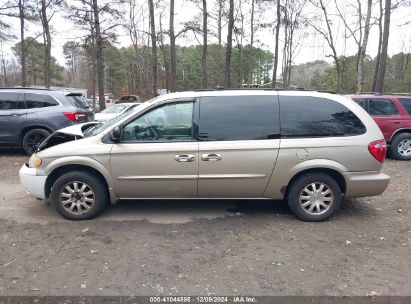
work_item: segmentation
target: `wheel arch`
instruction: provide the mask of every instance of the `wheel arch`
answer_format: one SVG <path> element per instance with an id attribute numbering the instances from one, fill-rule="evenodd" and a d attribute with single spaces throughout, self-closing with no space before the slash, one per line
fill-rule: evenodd
<path id="1" fill-rule="evenodd" d="M 47 180 L 46 178 L 45 189 L 46 198 L 50 196 L 51 189 L 54 183 L 59 177 L 65 173 L 75 170 L 82 170 L 90 172 L 94 174 L 100 178 L 105 184 L 105 186 L 109 194 L 111 203 L 115 203 L 117 201 L 117 197 L 112 187 L 111 178 L 107 170 L 101 164 L 94 160 L 96 164 L 92 164 L 79 161 L 72 160 L 63 163 L 53 164 L 52 162 L 46 170 Z"/>
<path id="2" fill-rule="evenodd" d="M 286 197 L 290 188 L 290 187 L 294 182 L 297 179 L 301 176 L 311 173 L 321 173 L 326 174 L 333 178 L 336 181 L 340 188 L 342 193 L 346 193 L 347 185 L 344 176 L 338 171 L 334 169 L 323 167 L 320 167 L 316 168 L 311 168 L 300 171 L 293 176 L 287 185 L 285 193 L 285 197 Z"/>
<path id="3" fill-rule="evenodd" d="M 399 129 L 394 132 L 391 136 L 389 140 L 389 143 L 391 143 L 394 138 L 398 135 L 404 133 L 411 133 L 411 128 L 401 128 L 403 129 Z"/>

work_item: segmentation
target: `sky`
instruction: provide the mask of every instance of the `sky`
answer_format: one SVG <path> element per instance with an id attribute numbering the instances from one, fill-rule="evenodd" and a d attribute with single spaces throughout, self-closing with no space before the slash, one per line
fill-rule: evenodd
<path id="1" fill-rule="evenodd" d="M 298 64 L 316 60 L 325 60 L 331 63 L 331 58 L 327 57 L 331 52 L 324 39 L 311 28 L 307 27 L 300 30 L 303 35 L 296 47 L 293 63 Z M 411 7 L 403 7 L 393 11 L 391 16 L 390 37 L 388 50 L 389 56 L 402 51 L 411 53 L 411 24 L 405 25 L 406 21 L 411 21 Z M 336 14 L 334 2 L 338 5 L 342 13 L 348 16 L 348 23 L 354 23 L 355 19 L 352 9 L 348 4 L 350 0 L 328 0 L 329 8 L 328 12 L 331 19 L 339 55 L 354 55 L 356 51 L 356 46 L 352 37 L 344 40 L 344 26 L 341 20 Z M 52 55 L 56 58 L 60 65 L 65 65 L 62 47 L 66 41 L 78 39 L 82 34 L 74 24 L 64 18 L 64 12 L 56 12 L 51 22 L 53 30 L 52 39 Z M 176 6 L 175 25 L 177 30 L 182 27 L 185 22 L 199 18 L 200 11 L 196 4 L 187 0 L 176 0 Z M 255 33 L 255 45 L 267 50 L 274 52 L 275 43 L 273 29 L 258 29 Z M 377 54 L 378 38 L 378 26 L 374 25 L 371 29 L 368 43 L 367 54 L 373 57 Z M 271 8 L 258 10 L 256 17 L 257 22 L 272 24 L 275 20 L 275 5 Z M 129 46 L 131 41 L 126 32 L 120 26 L 116 30 L 119 37 L 116 46 Z M 199 44 L 193 34 L 190 33 L 177 39 L 177 44 L 184 45 Z M 26 36 L 38 36 L 41 32 L 40 24 L 27 23 L 26 29 Z M 12 33 L 19 38 L 19 22 L 17 18 L 4 18 L 4 20 L 12 25 Z M 163 15 L 163 28 L 166 29 L 168 24 L 168 7 L 156 9 L 157 17 L 161 12 Z M 311 5 L 305 5 L 303 15 L 313 19 L 318 13 Z M 249 4 L 243 1 L 240 7 L 237 0 L 237 13 L 241 9 L 245 18 L 249 18 Z M 3 49 L 8 56 L 12 56 L 11 47 L 19 40 L 17 39 L 3 43 Z M 143 16 L 148 16 L 148 9 L 144 6 L 147 1 L 141 0 Z M 249 42 L 250 30 L 248 25 L 243 43 Z M 377 0 L 374 0 L 373 13 L 378 10 Z M 140 26 L 147 31 L 147 20 Z M 209 42 L 216 42 L 216 37 L 211 37 Z M 213 10 L 213 1 L 209 5 L 209 10 Z M 223 41 L 225 42 L 226 34 L 223 30 Z M 128 14 L 126 9 L 124 15 L 126 19 Z M 210 23 L 214 22 L 213 18 L 209 17 Z M 0 0 L 0 4 L 5 2 L 7 0 Z M 279 40 L 283 40 L 282 33 Z M 213 24 L 208 27 L 213 29 Z"/>

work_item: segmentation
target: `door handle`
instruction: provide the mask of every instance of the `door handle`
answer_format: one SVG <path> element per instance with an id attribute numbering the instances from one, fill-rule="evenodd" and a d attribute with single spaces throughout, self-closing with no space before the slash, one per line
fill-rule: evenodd
<path id="1" fill-rule="evenodd" d="M 394 124 L 400 124 L 402 122 L 400 121 L 393 121 Z"/>
<path id="2" fill-rule="evenodd" d="M 201 156 L 201 160 L 206 161 L 220 161 L 222 158 L 221 154 L 218 154 L 212 153 L 210 154 L 202 154 Z"/>
<path id="3" fill-rule="evenodd" d="M 195 160 L 195 156 L 191 154 L 183 154 L 179 155 L 175 155 L 174 159 L 176 160 L 174 161 L 183 162 L 191 162 Z"/>

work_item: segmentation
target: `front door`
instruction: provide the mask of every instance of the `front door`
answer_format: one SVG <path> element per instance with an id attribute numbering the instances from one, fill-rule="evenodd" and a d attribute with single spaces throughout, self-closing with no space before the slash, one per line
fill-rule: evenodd
<path id="1" fill-rule="evenodd" d="M 276 162 L 280 142 L 279 135 L 279 116 L 278 97 L 272 95 L 242 96 L 228 96 L 202 97 L 200 101 L 199 130 L 199 171 L 198 196 L 203 198 L 214 197 L 247 197 L 251 198 L 262 197 L 272 173 Z"/>
<path id="2" fill-rule="evenodd" d="M 21 133 L 25 127 L 26 123 L 26 111 L 25 106 L 23 100 L 19 100 L 19 94 L 22 98 L 22 94 L 14 92 L 0 92 L 0 142 L 7 143 L 18 144 L 20 140 Z"/>
<path id="3" fill-rule="evenodd" d="M 183 100 L 161 105 L 144 113 L 124 124 L 121 134 L 121 142 L 113 145 L 110 161 L 111 172 L 114 180 L 114 190 L 120 198 L 142 198 L 146 197 L 157 198 L 188 198 L 197 197 L 198 161 L 198 142 L 193 139 L 193 117 L 194 101 Z"/>

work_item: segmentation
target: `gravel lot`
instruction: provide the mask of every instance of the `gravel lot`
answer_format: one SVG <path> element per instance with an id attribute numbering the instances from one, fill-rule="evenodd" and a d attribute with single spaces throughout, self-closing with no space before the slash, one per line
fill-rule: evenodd
<path id="1" fill-rule="evenodd" d="M 19 150 L 0 150 L 0 295 L 263 295 L 411 295 L 411 162 L 386 161 L 383 170 L 393 178 L 388 190 L 382 196 L 345 201 L 341 211 L 332 220 L 321 223 L 306 223 L 293 218 L 284 202 L 254 201 L 149 201 L 123 202 L 108 208 L 104 215 L 93 221 L 69 222 L 57 215 L 48 203 L 29 197 L 19 183 L 18 170 L 27 159 Z"/>

